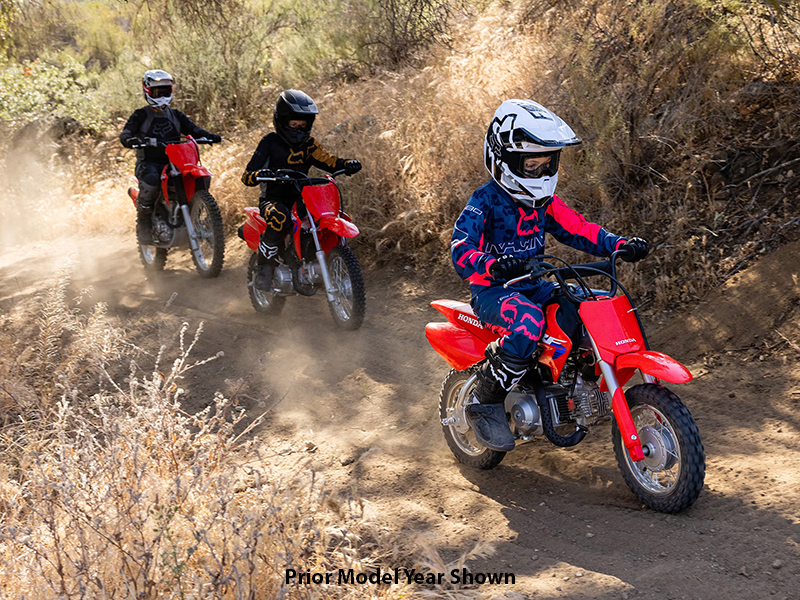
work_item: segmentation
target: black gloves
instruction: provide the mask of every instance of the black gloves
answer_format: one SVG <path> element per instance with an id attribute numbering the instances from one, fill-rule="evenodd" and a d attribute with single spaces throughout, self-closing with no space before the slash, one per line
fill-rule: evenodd
<path id="1" fill-rule="evenodd" d="M 125 148 L 131 148 L 135 145 L 140 145 L 144 142 L 138 137 L 133 136 L 120 141 Z"/>
<path id="2" fill-rule="evenodd" d="M 360 171 L 362 167 L 360 161 L 351 159 L 346 161 L 344 165 L 344 170 L 346 175 L 352 175 Z"/>
<path id="3" fill-rule="evenodd" d="M 497 279 L 502 279 L 509 280 L 527 274 L 526 261 L 520 257 L 509 255 L 503 255 L 494 262 L 489 269 L 492 276 Z"/>
<path id="4" fill-rule="evenodd" d="M 222 141 L 222 137 L 218 134 L 214 133 L 210 133 L 207 137 L 212 143 L 219 143 Z"/>
<path id="5" fill-rule="evenodd" d="M 258 171 L 257 170 L 256 177 L 263 178 L 271 178 L 275 177 L 275 173 L 271 170 L 267 169 L 262 169 Z"/>
<path id="6" fill-rule="evenodd" d="M 634 237 L 625 242 L 620 248 L 622 252 L 619 256 L 626 262 L 636 262 L 646 257 L 649 252 L 649 243 L 642 238 Z"/>

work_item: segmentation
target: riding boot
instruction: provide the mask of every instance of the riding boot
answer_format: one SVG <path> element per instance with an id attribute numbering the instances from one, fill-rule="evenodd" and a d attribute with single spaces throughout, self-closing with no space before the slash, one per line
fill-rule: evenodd
<path id="1" fill-rule="evenodd" d="M 497 342 L 492 342 L 485 351 L 486 360 L 477 374 L 478 381 L 474 391 L 474 396 L 478 403 L 469 404 L 466 409 L 466 417 L 479 443 L 493 450 L 506 452 L 515 448 L 515 439 L 509 427 L 504 405 L 506 395 L 525 375 L 531 363 L 530 359 L 519 359 L 504 352 Z"/>
<path id="2" fill-rule="evenodd" d="M 272 283 L 275 267 L 277 262 L 278 246 L 271 244 L 264 240 L 263 236 L 258 248 L 258 254 L 255 269 L 254 285 L 256 289 L 265 290 L 270 290 L 272 287 Z"/>
<path id="3" fill-rule="evenodd" d="M 153 207 L 144 207 L 140 205 L 137 208 L 137 213 L 136 230 L 138 243 L 141 245 L 153 245 L 152 221 Z"/>

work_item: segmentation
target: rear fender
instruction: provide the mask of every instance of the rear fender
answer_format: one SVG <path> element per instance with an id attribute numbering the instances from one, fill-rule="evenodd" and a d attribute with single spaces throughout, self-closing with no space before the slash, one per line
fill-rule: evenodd
<path id="1" fill-rule="evenodd" d="M 128 190 L 128 194 L 132 200 L 133 203 L 136 208 L 137 206 L 137 201 L 139 193 L 138 189 L 134 187 L 130 187 Z"/>
<path id="2" fill-rule="evenodd" d="M 242 226 L 242 235 L 249 248 L 255 252 L 257 251 L 261 235 L 266 228 L 266 223 L 259 213 L 259 209 L 255 207 L 245 207 L 244 211 L 247 217 L 246 221 Z"/>
<path id="3" fill-rule="evenodd" d="M 427 323 L 425 330 L 427 339 L 435 351 L 453 368 L 457 370 L 464 370 L 484 359 L 484 354 L 487 344 L 466 330 L 449 322 Z"/>

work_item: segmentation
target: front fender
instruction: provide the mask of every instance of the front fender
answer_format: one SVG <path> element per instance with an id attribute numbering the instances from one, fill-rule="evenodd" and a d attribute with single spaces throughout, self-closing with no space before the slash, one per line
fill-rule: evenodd
<path id="1" fill-rule="evenodd" d="M 462 328 L 447 322 L 434 322 L 426 325 L 425 330 L 427 339 L 436 352 L 453 368 L 457 370 L 464 370 L 482 360 L 487 344 Z"/>
<path id="2" fill-rule="evenodd" d="M 329 230 L 337 234 L 342 237 L 349 238 L 355 238 L 359 233 L 357 226 L 351 222 L 337 217 L 326 216 L 321 218 L 319 222 L 320 228 Z"/>
<path id="3" fill-rule="evenodd" d="M 619 355 L 615 362 L 615 367 L 620 376 L 620 385 L 622 385 L 623 373 L 628 373 L 632 376 L 634 370 L 639 369 L 644 373 L 670 383 L 684 383 L 692 380 L 692 376 L 689 370 L 679 362 L 667 355 L 657 352 L 645 350 Z"/>

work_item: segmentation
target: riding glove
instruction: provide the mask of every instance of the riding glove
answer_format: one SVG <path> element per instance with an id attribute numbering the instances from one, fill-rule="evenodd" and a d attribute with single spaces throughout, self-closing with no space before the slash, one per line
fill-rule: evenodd
<path id="1" fill-rule="evenodd" d="M 344 165 L 344 170 L 346 175 L 352 175 L 360 171 L 362 167 L 360 161 L 356 160 L 347 160 Z"/>
<path id="2" fill-rule="evenodd" d="M 641 238 L 635 237 L 625 242 L 620 248 L 623 252 L 620 256 L 625 262 L 636 262 L 645 258 L 649 252 L 649 245 L 647 241 Z"/>
<path id="3" fill-rule="evenodd" d="M 491 264 L 490 271 L 493 278 L 509 280 L 526 274 L 528 271 L 525 260 L 519 257 L 510 255 L 504 255 L 499 257 L 496 261 Z"/>
<path id="4" fill-rule="evenodd" d="M 218 134 L 214 133 L 212 133 L 206 137 L 213 143 L 219 143 L 222 141 L 222 137 Z"/>
<path id="5" fill-rule="evenodd" d="M 135 145 L 140 145 L 144 142 L 139 138 L 134 136 L 125 139 L 121 142 L 123 146 L 127 148 L 131 148 Z"/>

